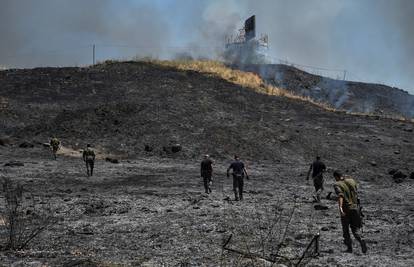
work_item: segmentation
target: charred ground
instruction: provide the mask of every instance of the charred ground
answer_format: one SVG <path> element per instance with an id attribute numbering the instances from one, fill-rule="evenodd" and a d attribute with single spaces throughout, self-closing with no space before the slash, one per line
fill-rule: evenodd
<path id="1" fill-rule="evenodd" d="M 413 233 L 412 216 L 413 208 L 413 180 L 406 178 L 397 184 L 388 174 L 390 167 L 408 174 L 414 171 L 413 124 L 407 121 L 350 115 L 343 112 L 331 112 L 306 101 L 265 94 L 251 88 L 241 86 L 212 73 L 184 70 L 152 62 L 112 62 L 85 68 L 42 68 L 26 70 L 8 70 L 0 72 L 0 92 L 4 103 L 1 115 L 1 134 L 7 142 L 1 149 L 0 161 L 2 165 L 11 160 L 23 161 L 24 167 L 2 167 L 3 174 L 20 182 L 38 195 L 47 195 L 60 211 L 71 210 L 72 215 L 65 215 L 60 223 L 45 233 L 32 247 L 34 251 L 20 254 L 2 253 L 2 260 L 6 265 L 18 260 L 44 262 L 52 266 L 61 265 L 76 259 L 88 259 L 92 262 L 128 264 L 175 265 L 184 263 L 204 265 L 233 264 L 237 257 L 230 255 L 221 256 L 221 241 L 229 234 L 241 231 L 247 240 L 258 238 L 257 219 L 265 216 L 275 208 L 288 211 L 296 204 L 296 211 L 289 231 L 284 254 L 291 257 L 298 255 L 312 234 L 322 229 L 323 255 L 311 262 L 317 266 L 336 265 L 343 266 L 359 264 L 388 266 L 397 263 L 407 266 L 412 265 Z M 309 164 L 316 154 L 321 155 L 331 170 L 338 168 L 360 180 L 367 216 L 367 235 L 371 249 L 367 256 L 341 254 L 341 233 L 334 202 L 327 201 L 328 211 L 315 211 L 309 201 L 313 188 L 303 182 Z M 246 202 L 236 203 L 222 200 L 231 194 L 230 181 L 224 179 L 224 172 L 231 157 L 236 152 L 247 162 L 253 178 L 246 186 Z M 92 143 L 103 159 L 107 154 L 119 158 L 121 163 L 98 162 L 96 177 L 88 179 L 84 175 L 78 152 L 87 143 Z M 203 196 L 198 171 L 199 160 L 207 152 L 216 159 L 216 172 L 213 196 Z M 53 134 L 60 138 L 67 152 L 54 162 L 43 145 Z M 179 143 L 183 150 L 173 154 L 168 147 Z M 18 148 L 23 141 L 34 144 L 34 148 Z M 242 247 L 245 242 L 236 238 L 233 245 Z M 327 190 L 333 182 L 328 178 Z"/>

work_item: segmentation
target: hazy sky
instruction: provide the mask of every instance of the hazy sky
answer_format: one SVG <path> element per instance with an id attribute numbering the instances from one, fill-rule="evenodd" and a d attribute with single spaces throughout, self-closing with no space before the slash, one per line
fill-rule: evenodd
<path id="1" fill-rule="evenodd" d="M 337 69 L 347 69 L 349 78 L 384 83 L 402 88 L 414 94 L 414 1 L 410 0 L 0 0 L 0 66 L 17 67 L 80 65 L 88 64 L 92 62 L 91 44 L 97 44 L 96 56 L 98 60 L 110 58 L 129 58 L 134 55 L 170 58 L 180 52 L 188 52 L 196 56 L 215 58 L 223 47 L 225 35 L 233 32 L 242 26 L 244 20 L 251 15 L 256 14 L 258 33 L 268 33 L 270 44 L 268 54 L 275 58 L 286 59 L 295 63 Z"/>

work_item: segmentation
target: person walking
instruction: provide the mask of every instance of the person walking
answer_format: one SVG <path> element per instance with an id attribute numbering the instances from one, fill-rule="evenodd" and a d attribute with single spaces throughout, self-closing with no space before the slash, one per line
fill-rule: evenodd
<path id="1" fill-rule="evenodd" d="M 312 177 L 315 190 L 315 197 L 314 197 L 316 202 L 321 202 L 321 194 L 324 189 L 324 185 L 323 187 L 324 181 L 323 174 L 326 170 L 326 166 L 321 160 L 320 156 L 317 156 L 315 161 L 311 164 L 306 179 L 308 182 L 311 171 L 312 173 Z"/>
<path id="2" fill-rule="evenodd" d="M 52 137 L 50 141 L 50 148 L 51 146 L 53 156 L 56 161 L 57 158 L 57 152 L 60 148 L 61 143 L 60 142 L 58 138 L 54 137 Z"/>
<path id="3" fill-rule="evenodd" d="M 205 193 L 209 194 L 213 191 L 211 189 L 212 179 L 213 167 L 212 169 L 213 162 L 210 158 L 209 155 L 205 155 L 203 161 L 201 162 L 200 173 L 201 177 L 203 178 L 203 182 L 205 191 Z"/>
<path id="4" fill-rule="evenodd" d="M 237 155 L 234 155 L 234 160 L 231 164 L 227 170 L 227 177 L 229 177 L 229 172 L 231 168 L 234 171 L 232 172 L 233 178 L 233 189 L 235 197 L 235 201 L 242 200 L 243 200 L 244 175 L 245 177 L 246 175 L 246 179 L 249 179 L 249 177 L 246 169 L 244 164 L 239 158 Z"/>
<path id="5" fill-rule="evenodd" d="M 93 176 L 94 163 L 95 159 L 95 153 L 90 144 L 87 144 L 87 148 L 83 151 L 83 159 L 86 164 L 87 174 L 89 176 Z"/>
<path id="6" fill-rule="evenodd" d="M 334 187 L 335 191 L 338 196 L 338 204 L 343 234 L 344 242 L 348 249 L 344 252 L 352 253 L 352 240 L 350 234 L 349 228 L 350 228 L 356 240 L 360 243 L 362 251 L 365 254 L 367 251 L 367 247 L 366 242 L 363 238 L 361 230 L 362 226 L 362 220 L 360 211 L 358 194 L 357 189 L 357 182 L 353 178 L 349 177 L 343 177 L 340 171 L 335 171 L 333 174 L 335 181 Z"/>

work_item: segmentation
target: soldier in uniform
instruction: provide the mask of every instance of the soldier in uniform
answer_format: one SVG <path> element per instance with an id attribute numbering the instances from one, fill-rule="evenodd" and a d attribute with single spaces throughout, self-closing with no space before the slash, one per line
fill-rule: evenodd
<path id="1" fill-rule="evenodd" d="M 246 176 L 246 179 L 249 179 L 244 163 L 241 161 L 237 155 L 235 155 L 234 160 L 231 164 L 227 170 L 227 177 L 229 177 L 229 172 L 231 168 L 233 171 L 232 176 L 233 174 L 233 189 L 236 201 L 241 200 L 243 200 L 243 196 L 244 176 Z"/>
<path id="2" fill-rule="evenodd" d="M 89 144 L 87 144 L 87 148 L 83 151 L 83 160 L 85 161 L 87 170 L 87 174 L 88 176 L 92 176 L 93 175 L 93 171 L 95 158 L 95 153 L 91 147 L 91 145 Z"/>
<path id="3" fill-rule="evenodd" d="M 335 191 L 338 196 L 338 203 L 341 220 L 342 228 L 343 232 L 344 242 L 347 247 L 346 253 L 352 253 L 352 240 L 350 236 L 349 228 L 350 228 L 356 240 L 358 240 L 361 246 L 362 251 L 364 254 L 367 252 L 367 248 L 366 243 L 361 233 L 362 223 L 357 189 L 357 185 L 356 181 L 352 178 L 348 177 L 344 178 L 339 171 L 335 171 L 333 175 L 336 181 L 334 187 Z"/>
<path id="4" fill-rule="evenodd" d="M 317 156 L 315 161 L 311 164 L 307 175 L 307 180 L 309 180 L 309 176 L 312 171 L 312 176 L 316 194 L 316 196 L 315 200 L 320 203 L 321 198 L 321 194 L 324 189 L 323 185 L 324 181 L 323 176 L 323 172 L 326 171 L 326 167 L 319 156 Z"/>
<path id="5" fill-rule="evenodd" d="M 57 152 L 60 148 L 60 141 L 55 137 L 53 137 L 50 141 L 50 146 L 52 149 L 53 156 L 56 161 L 57 158 Z"/>

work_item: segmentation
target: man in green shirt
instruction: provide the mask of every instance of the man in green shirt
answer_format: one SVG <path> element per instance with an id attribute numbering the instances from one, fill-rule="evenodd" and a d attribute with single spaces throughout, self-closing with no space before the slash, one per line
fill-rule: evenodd
<path id="1" fill-rule="evenodd" d="M 361 246 L 362 251 L 364 254 L 367 252 L 367 248 L 366 243 L 363 238 L 361 233 L 362 221 L 359 206 L 359 202 L 357 189 L 357 185 L 356 181 L 352 178 L 348 177 L 344 178 L 339 171 L 335 171 L 333 175 L 336 181 L 334 185 L 335 192 L 338 196 L 338 203 L 341 220 L 342 228 L 343 232 L 344 242 L 347 247 L 346 252 L 352 253 L 352 240 L 350 236 L 349 228 L 350 228 L 356 240 L 358 240 Z"/>
<path id="2" fill-rule="evenodd" d="M 57 152 L 60 148 L 60 142 L 57 137 L 52 137 L 50 141 L 50 146 L 52 149 L 53 156 L 56 161 L 57 156 Z"/>

